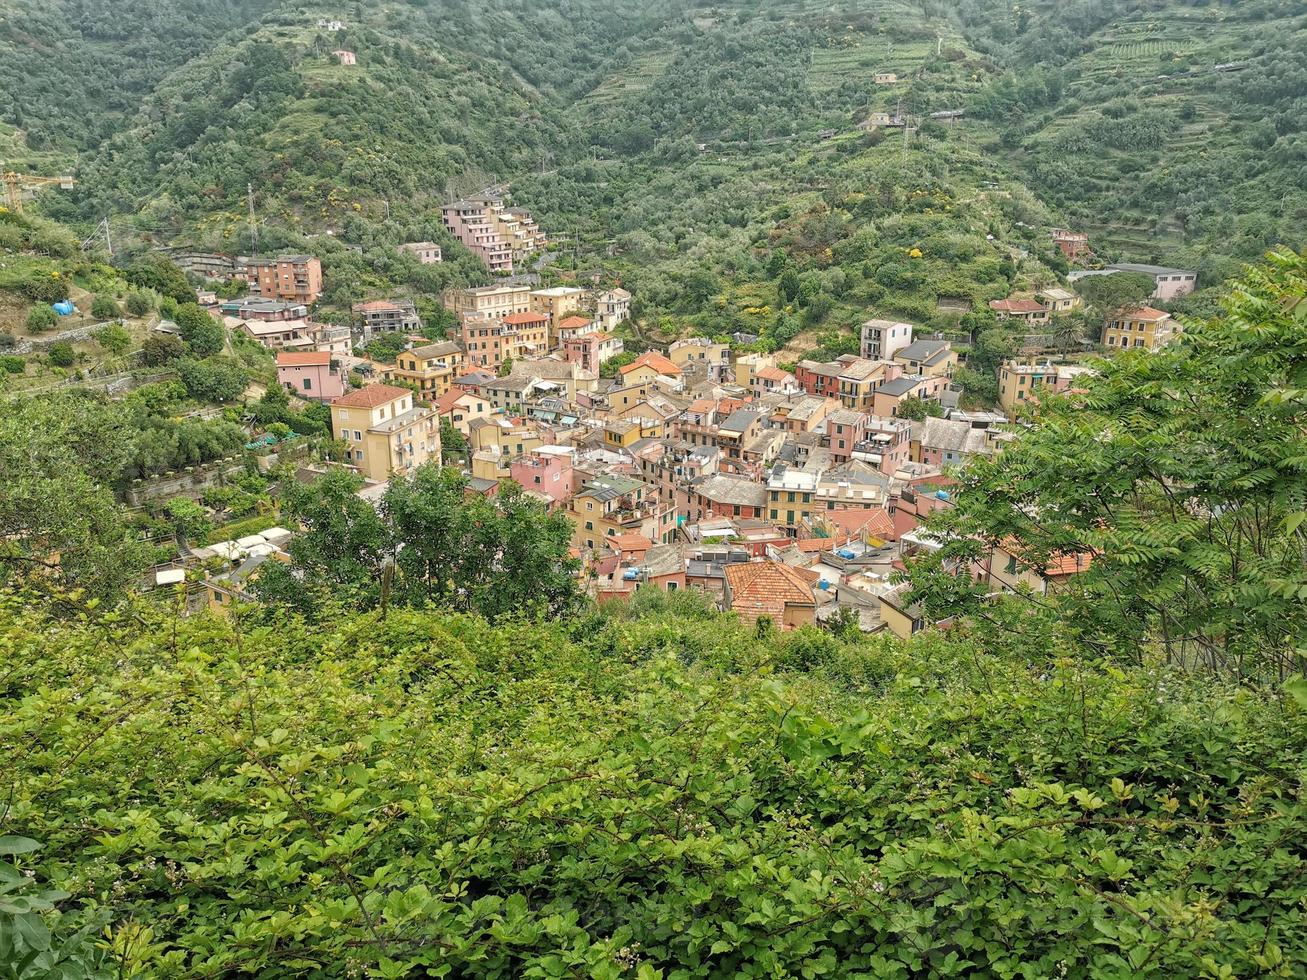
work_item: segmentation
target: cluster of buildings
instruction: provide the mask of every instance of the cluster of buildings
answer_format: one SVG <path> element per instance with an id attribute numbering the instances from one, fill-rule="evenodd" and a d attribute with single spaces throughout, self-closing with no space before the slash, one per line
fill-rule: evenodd
<path id="1" fill-rule="evenodd" d="M 485 262 L 492 272 L 513 273 L 515 263 L 520 264 L 529 254 L 542 250 L 547 243 L 546 237 L 528 211 L 507 207 L 502 198 L 495 195 L 486 195 L 452 202 L 442 207 L 442 221 L 449 233 Z"/>
<path id="2" fill-rule="evenodd" d="M 994 455 L 1013 435 L 1003 414 L 960 411 L 950 377 L 958 359 L 946 341 L 914 338 L 911 324 L 869 320 L 861 338 L 870 358 L 857 355 L 784 367 L 771 355 L 741 352 L 718 340 L 694 336 L 641 354 L 605 379 L 596 369 L 620 347 L 607 327 L 629 314 L 629 296 L 620 291 L 594 292 L 568 287 L 538 290 L 506 285 L 449 291 L 444 304 L 459 316 L 461 339 L 414 345 L 364 387 L 338 392 L 330 361 L 306 352 L 282 352 L 278 376 L 303 396 L 326 398 L 346 463 L 368 479 L 364 495 L 442 455 L 441 425 L 460 433 L 469 493 L 495 496 L 507 480 L 570 521 L 583 584 L 601 601 L 621 601 L 640 588 L 704 590 L 748 620 L 765 617 L 783 630 L 852 610 L 867 629 L 895 626 L 893 573 L 921 542 L 913 533 L 932 511 L 949 504 L 950 469 L 978 455 Z M 916 422 L 897 413 L 907 396 L 932 403 L 935 414 Z"/>

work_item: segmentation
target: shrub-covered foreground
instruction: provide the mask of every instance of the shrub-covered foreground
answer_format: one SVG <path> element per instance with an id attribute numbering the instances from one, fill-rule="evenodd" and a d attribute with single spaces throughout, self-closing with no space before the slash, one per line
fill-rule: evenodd
<path id="1" fill-rule="evenodd" d="M 334 627 L 286 622 L 246 628 L 141 609 L 108 618 L 52 619 L 15 597 L 0 601 L 0 836 L 0 874 L 0 965 L 41 946 L 111 970 L 163 976 L 926 976 L 1290 976 L 1307 970 L 1303 708 L 1291 698 L 1145 667 L 1095 669 L 1048 651 L 984 651 L 964 635 L 921 637 L 911 647 L 811 633 L 760 637 L 686 599 L 582 619 L 568 628 L 411 611 L 337 617 Z M 12 896 L 51 890 L 53 911 L 29 911 Z"/>

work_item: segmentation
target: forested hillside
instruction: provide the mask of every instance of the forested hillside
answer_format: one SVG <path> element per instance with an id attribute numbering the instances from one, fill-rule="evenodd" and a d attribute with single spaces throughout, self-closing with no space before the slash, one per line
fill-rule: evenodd
<path id="1" fill-rule="evenodd" d="M 878 0 L 639 4 L 607 0 L 533 4 L 492 2 L 355 4 L 342 9 L 252 2 L 213 9 L 139 2 L 112 17 L 92 4 L 16 8 L 0 25 L 9 104 L 0 108 L 6 156 L 46 172 L 75 166 L 81 183 L 73 193 L 46 193 L 39 207 L 75 225 L 114 215 L 123 248 L 178 242 L 240 252 L 252 247 L 246 187 L 253 186 L 265 247 L 314 248 L 327 258 L 329 307 L 399 284 L 421 291 L 485 279 L 476 262 L 440 230 L 437 206 L 454 195 L 505 182 L 558 242 L 551 276 L 599 267 L 635 288 L 638 306 L 664 336 L 689 330 L 760 333 L 771 347 L 847 349 L 848 327 L 869 309 L 975 335 L 985 322 L 959 323 L 960 311 L 1017 287 L 1052 282 L 1061 268 L 1043 232 L 1053 222 L 1089 231 L 1100 257 L 1188 264 L 1214 286 L 1277 242 L 1298 246 L 1307 220 L 1302 129 L 1307 14 L 1289 0 L 1243 2 L 951 3 Z M 391 261 L 394 243 L 413 235 L 440 240 L 455 264 L 424 273 Z M 326 231 L 367 251 L 361 263 L 316 236 Z M 342 46 L 357 53 L 357 66 L 341 66 L 330 52 Z M 928 117 L 948 109 L 967 113 L 951 126 Z M 799 292 L 780 288 L 787 267 L 801 279 Z M 873 123 L 902 114 L 911 131 Z M 341 18 L 343 31 L 319 28 L 323 18 Z"/>

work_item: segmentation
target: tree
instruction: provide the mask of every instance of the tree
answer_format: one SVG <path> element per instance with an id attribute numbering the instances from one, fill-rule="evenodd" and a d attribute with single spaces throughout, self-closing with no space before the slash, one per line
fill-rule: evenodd
<path id="1" fill-rule="evenodd" d="M 1089 276 L 1079 279 L 1074 286 L 1077 293 L 1102 317 L 1124 307 L 1138 304 L 1151 295 L 1155 288 L 1153 277 L 1137 273 L 1113 273 L 1108 275 Z"/>
<path id="2" fill-rule="evenodd" d="M 39 334 L 48 331 L 56 325 L 58 318 L 53 309 L 47 304 L 40 304 L 32 308 L 29 312 L 26 319 L 26 327 L 29 333 Z"/>
<path id="3" fill-rule="evenodd" d="M 897 410 L 897 417 L 910 420 L 919 421 L 932 416 L 942 416 L 943 410 L 938 402 L 913 396 L 909 396 L 900 400 Z"/>
<path id="4" fill-rule="evenodd" d="M 132 429 L 125 408 L 76 393 L 32 399 L 11 399 L 0 413 L 0 473 L 5 491 L 0 494 L 0 583 L 24 582 L 43 589 L 52 582 L 83 589 L 89 597 L 119 597 L 143 565 L 147 549 L 130 529 L 110 487 L 120 477 L 132 448 Z"/>
<path id="5" fill-rule="evenodd" d="M 201 542 L 213 530 L 213 523 L 204 509 L 196 502 L 184 497 L 178 497 L 169 501 L 166 507 L 167 516 L 178 534 L 191 543 Z"/>
<path id="6" fill-rule="evenodd" d="M 48 348 L 47 355 L 51 364 L 63 368 L 71 367 L 76 361 L 76 354 L 71 344 L 64 341 L 60 341 L 53 344 Z"/>
<path id="7" fill-rule="evenodd" d="M 117 319 L 121 314 L 119 307 L 112 297 L 105 295 L 97 295 L 94 299 L 91 306 L 91 314 L 96 320 L 105 321 Z"/>
<path id="8" fill-rule="evenodd" d="M 504 357 L 498 371 L 498 376 L 502 378 L 510 376 L 512 372 L 513 362 L 511 357 Z"/>
<path id="9" fill-rule="evenodd" d="M 912 570 L 913 596 L 933 618 L 963 612 L 979 616 L 984 588 L 952 575 L 951 569 L 986 559 L 999 543 L 1033 569 L 1069 564 L 1081 570 L 1054 599 L 1056 613 L 1087 652 L 1136 662 L 1156 648 L 1174 663 L 1230 674 L 1281 678 L 1306 666 L 1301 642 L 1307 627 L 1307 473 L 1301 462 L 1307 455 L 1307 296 L 1304 291 L 1307 256 L 1277 253 L 1266 268 L 1254 270 L 1225 297 L 1223 316 L 1190 324 L 1178 342 L 1156 353 L 1105 362 L 1083 398 L 1054 400 L 1043 408 L 1028 431 L 994 460 L 976 460 L 965 470 L 953 510 L 938 519 L 943 549 Z"/>
<path id="10" fill-rule="evenodd" d="M 149 293 L 139 290 L 133 290 L 128 293 L 125 303 L 126 312 L 133 317 L 141 318 L 147 316 L 154 308 L 153 300 Z"/>
<path id="11" fill-rule="evenodd" d="M 797 272 L 792 267 L 788 267 L 781 273 L 778 283 L 778 292 L 784 302 L 789 303 L 794 301 L 798 296 L 802 287 L 802 282 Z"/>
<path id="12" fill-rule="evenodd" d="M 182 304 L 195 302 L 195 292 L 187 281 L 185 275 L 177 265 L 160 255 L 150 255 L 135 262 L 123 270 L 123 276 L 131 285 L 151 289 L 163 296 L 168 297 Z"/>
<path id="13" fill-rule="evenodd" d="M 226 339 L 225 328 L 206 311 L 193 302 L 179 305 L 174 318 L 178 326 L 181 338 L 192 355 L 201 358 L 215 354 L 222 350 Z"/>
<path id="14" fill-rule="evenodd" d="M 142 343 L 142 359 L 146 365 L 155 366 L 166 365 L 183 357 L 185 352 L 184 344 L 178 336 L 165 333 L 154 333 Z"/>
<path id="15" fill-rule="evenodd" d="M 96 341 L 107 351 L 115 355 L 125 354 L 131 345 L 131 336 L 120 322 L 114 322 L 103 327 L 95 333 Z"/>
<path id="16" fill-rule="evenodd" d="M 189 395 L 197 400 L 218 403 L 233 401 L 241 397 L 249 382 L 248 375 L 238 364 L 228 359 L 211 358 L 203 361 L 183 360 L 177 364 L 179 376 Z"/>
<path id="17" fill-rule="evenodd" d="M 383 569 L 390 564 L 394 550 L 393 535 L 374 506 L 356 495 L 363 485 L 362 476 L 334 467 L 323 477 L 308 486 L 292 480 L 286 486 L 281 502 L 283 519 L 291 521 L 303 528 L 287 547 L 294 566 L 277 565 L 259 578 L 255 592 L 265 601 L 312 614 L 325 597 L 346 598 L 367 609 L 379 602 Z"/>
<path id="18" fill-rule="evenodd" d="M 442 460 L 446 465 L 465 462 L 468 445 L 466 438 L 460 430 L 456 428 L 448 417 L 442 417 L 440 423 L 442 454 Z"/>
<path id="19" fill-rule="evenodd" d="M 604 361 L 600 365 L 600 377 L 609 379 L 618 377 L 621 369 L 637 360 L 638 355 L 630 351 L 624 351 Z"/>
<path id="20" fill-rule="evenodd" d="M 556 616 L 572 610 L 579 596 L 573 573 L 576 565 L 569 552 L 573 526 L 564 514 L 552 514 L 515 484 L 505 484 L 496 498 L 465 497 L 466 478 L 455 470 L 430 465 L 420 468 L 410 480 L 392 482 L 381 506 L 401 547 L 396 552 L 396 597 L 416 606 L 430 601 L 474 610 L 491 619 L 507 614 L 536 611 Z"/>

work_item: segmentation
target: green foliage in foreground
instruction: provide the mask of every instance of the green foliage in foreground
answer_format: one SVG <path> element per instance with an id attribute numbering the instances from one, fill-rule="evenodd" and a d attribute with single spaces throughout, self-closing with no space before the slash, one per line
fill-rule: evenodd
<path id="1" fill-rule="evenodd" d="M 1283 252 L 1233 286 L 1215 319 L 1190 322 L 1182 339 L 1158 354 L 1127 354 L 1104 363 L 1084 395 L 1050 400 L 1024 436 L 993 460 L 978 461 L 963 472 L 955 509 L 935 524 L 946 546 L 913 569 L 915 596 L 932 618 L 986 609 L 985 588 L 951 571 L 959 565 L 985 561 L 994 545 L 1013 542 L 1028 565 L 1041 569 L 1057 556 L 1075 555 L 1089 566 L 1057 596 L 1055 612 L 1087 648 L 1122 659 L 1136 659 L 1152 645 L 1180 662 L 1238 674 L 1282 676 L 1303 671 L 1307 656 L 1307 256 Z"/>
<path id="2" fill-rule="evenodd" d="M 638 597 L 637 612 L 594 613 L 571 628 L 411 611 L 338 616 L 315 628 L 291 619 L 243 630 L 209 618 L 176 621 L 145 607 L 100 620 L 52 618 L 20 597 L 0 598 L 0 748 L 10 780 L 3 831 L 42 843 L 17 859 L 42 885 L 70 893 L 43 919 L 61 940 L 95 915 L 106 916 L 117 966 L 150 975 L 599 977 L 856 976 L 1296 976 L 1306 970 L 1303 755 L 1307 748 L 1303 706 L 1278 695 L 1159 667 L 1095 670 L 1057 655 L 1055 640 L 1023 650 L 982 650 L 965 634 L 919 636 L 906 651 L 884 641 L 855 646 L 810 630 L 766 640 L 685 598 Z"/>

